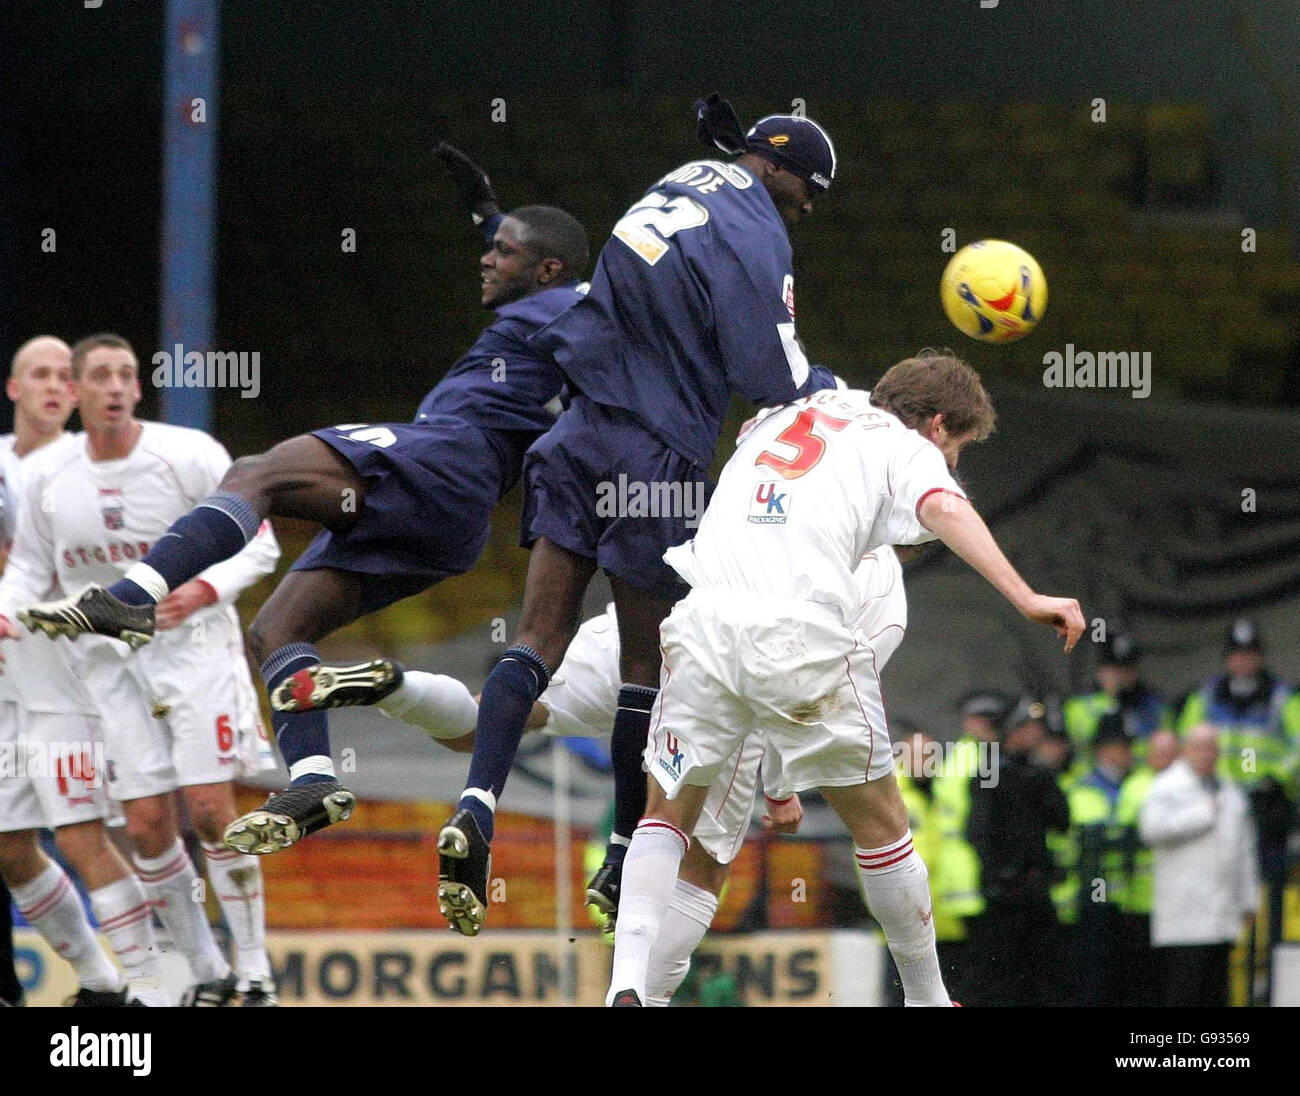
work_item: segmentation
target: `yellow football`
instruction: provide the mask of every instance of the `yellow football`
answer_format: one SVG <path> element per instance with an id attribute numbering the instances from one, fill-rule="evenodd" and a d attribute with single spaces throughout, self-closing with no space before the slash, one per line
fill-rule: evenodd
<path id="1" fill-rule="evenodd" d="M 966 246 L 955 254 L 943 273 L 940 289 L 942 306 L 949 320 L 963 333 L 981 341 L 1000 343 L 1013 341 L 1027 334 L 1043 316 L 1047 303 L 1047 282 L 1039 265 L 1027 251 L 1007 241 L 983 240 Z"/>

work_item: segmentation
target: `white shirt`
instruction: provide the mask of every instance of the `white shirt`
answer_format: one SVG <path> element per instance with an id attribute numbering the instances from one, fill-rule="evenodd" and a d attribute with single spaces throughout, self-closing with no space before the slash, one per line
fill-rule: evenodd
<path id="1" fill-rule="evenodd" d="M 92 461 L 85 435 L 80 433 L 53 453 L 39 452 L 39 460 L 24 468 L 23 493 L 15 542 L 0 587 L 0 611 L 12 617 L 15 609 L 46 598 L 56 582 L 63 594 L 75 596 L 91 584 L 110 585 L 143 557 L 170 526 L 216 488 L 232 460 L 222 445 L 202 431 L 154 422 L 142 422 L 142 431 L 129 456 L 118 460 Z M 268 523 L 263 522 L 258 534 L 235 556 L 211 566 L 197 576 L 215 588 L 219 601 L 191 615 L 186 624 L 196 626 L 219 615 L 231 620 L 234 612 L 229 607 L 244 589 L 274 569 L 280 550 Z M 159 635 L 151 646 L 165 647 L 172 642 L 186 642 L 194 629 L 182 628 Z M 102 637 L 126 658 L 129 653 L 124 644 Z M 81 637 L 79 644 L 96 647 L 98 637 Z"/>
<path id="2" fill-rule="evenodd" d="M 13 701 L 32 711 L 93 714 L 94 708 L 81 686 L 78 674 L 71 668 L 76 664 L 70 642 L 62 638 L 52 641 L 43 636 L 31 634 L 20 627 L 22 634 L 18 640 L 5 641 L 2 650 L 5 659 L 0 677 L 0 700 Z M 64 434 L 22 457 L 16 454 L 16 435 L 0 435 L 0 488 L 3 492 L 3 511 L 0 515 L 0 533 L 6 553 L 12 552 L 24 494 L 23 487 L 25 475 L 42 461 L 50 458 L 74 443 L 72 434 Z M 38 594 L 37 600 L 58 595 L 57 587 L 52 584 Z M 17 605 L 2 605 L 0 610 L 12 620 Z"/>
<path id="3" fill-rule="evenodd" d="M 891 414 L 869 404 L 869 393 L 856 390 L 826 390 L 770 411 L 745 435 L 725 467 L 694 540 L 665 552 L 665 559 L 691 586 L 724 589 L 823 604 L 835 610 L 847 625 L 856 622 L 862 597 L 853 573 L 864 556 L 880 546 L 920 544 L 934 539 L 916 515 L 921 501 L 934 490 L 966 497 L 948 471 L 942 451 Z"/>
<path id="4" fill-rule="evenodd" d="M 1153 897 L 1151 936 L 1153 946 L 1194 945 L 1235 942 L 1242 934 L 1244 916 L 1258 910 L 1258 886 L 1255 833 L 1249 805 L 1241 791 L 1231 781 L 1219 781 L 1217 793 L 1209 789 L 1188 762 L 1180 758 L 1155 777 L 1140 815 L 1140 837 L 1153 849 Z"/>

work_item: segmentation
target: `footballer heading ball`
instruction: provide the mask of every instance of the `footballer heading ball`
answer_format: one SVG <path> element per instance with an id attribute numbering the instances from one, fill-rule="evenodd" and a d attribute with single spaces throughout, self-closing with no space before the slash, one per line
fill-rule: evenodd
<path id="1" fill-rule="evenodd" d="M 1001 343 L 1013 341 L 1027 334 L 1043 316 L 1047 302 L 1047 284 L 1041 268 L 1029 253 L 1012 243 L 999 240 L 983 240 L 966 246 L 955 254 L 943 273 L 940 288 L 942 306 L 949 320 L 964 334 L 984 342 Z"/>

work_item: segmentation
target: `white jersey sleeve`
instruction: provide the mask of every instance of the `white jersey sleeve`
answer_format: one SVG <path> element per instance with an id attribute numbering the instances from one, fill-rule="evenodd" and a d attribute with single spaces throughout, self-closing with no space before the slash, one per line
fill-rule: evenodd
<path id="1" fill-rule="evenodd" d="M 21 459 L 5 460 L 5 486 L 17 518 L 17 526 L 0 587 L 0 612 L 11 619 L 22 606 L 59 594 L 50 521 L 44 504 L 49 463 L 65 459 L 72 436 L 66 435 Z M 4 694 L 11 695 L 27 710 L 36 712 L 92 714 L 95 710 L 82 685 L 77 651 L 67 639 L 53 639 L 24 632 L 17 641 L 4 641 Z"/>
<path id="2" fill-rule="evenodd" d="M 860 592 L 859 614 L 855 623 L 856 629 L 876 653 L 876 670 L 882 670 L 902 642 L 907 626 L 907 604 L 901 565 L 892 547 L 882 546 L 867 554 L 859 563 L 853 574 Z"/>
<path id="3" fill-rule="evenodd" d="M 217 605 L 222 606 L 234 603 L 243 591 L 274 570 L 280 555 L 279 546 L 269 522 L 263 521 L 256 536 L 239 553 L 208 568 L 195 577 L 211 586 L 217 594 Z M 195 445 L 193 460 L 179 466 L 179 478 L 192 508 L 215 490 L 233 462 L 224 446 L 208 435 L 200 435 L 201 441 Z"/>
<path id="4" fill-rule="evenodd" d="M 274 571 L 280 556 L 280 549 L 270 523 L 263 520 L 256 536 L 237 554 L 206 569 L 197 578 L 208 583 L 217 593 L 219 605 L 232 604 L 247 588 Z"/>
<path id="5" fill-rule="evenodd" d="M 964 494 L 952 478 L 941 451 L 927 440 L 914 433 L 912 444 L 897 446 L 890 455 L 887 472 L 888 491 L 882 498 L 873 533 L 873 539 L 884 544 L 915 545 L 935 540 L 935 536 L 921 524 L 918 512 L 923 499 L 934 492 L 947 492 L 965 499 Z"/>
<path id="6" fill-rule="evenodd" d="M 47 597 L 57 586 L 55 546 L 47 509 L 44 505 L 46 480 L 42 472 L 41 462 L 33 455 L 26 463 L 20 489 L 13 495 L 17 500 L 17 518 L 14 536 L 0 584 L 0 613 L 12 618 L 16 609 Z"/>

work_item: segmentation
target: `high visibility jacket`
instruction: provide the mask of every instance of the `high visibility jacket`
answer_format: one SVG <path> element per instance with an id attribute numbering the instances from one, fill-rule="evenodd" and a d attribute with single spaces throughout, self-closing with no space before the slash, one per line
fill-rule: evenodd
<path id="1" fill-rule="evenodd" d="M 908 816 L 915 849 L 927 866 L 932 900 L 933 922 L 937 940 L 942 941 L 955 941 L 965 939 L 966 929 L 961 914 L 953 911 L 951 898 L 966 884 L 960 877 L 952 878 L 954 867 L 961 871 L 961 857 L 954 866 L 951 857 L 945 857 L 946 845 L 940 815 L 933 796 L 925 794 L 915 781 L 900 769 L 895 769 L 898 784 Z"/>
<path id="2" fill-rule="evenodd" d="M 1166 703 L 1156 692 L 1144 687 L 1133 703 L 1122 705 L 1120 700 L 1100 691 L 1068 698 L 1063 705 L 1062 714 L 1066 730 L 1074 749 L 1075 759 L 1071 775 L 1080 780 L 1091 768 L 1091 745 L 1102 716 L 1115 711 L 1122 711 L 1125 725 L 1134 738 L 1134 757 L 1139 762 L 1145 761 L 1149 740 L 1156 731 L 1164 727 L 1172 727 L 1172 716 Z"/>
<path id="3" fill-rule="evenodd" d="M 1070 804 L 1071 828 L 1057 847 L 1057 862 L 1064 872 L 1064 879 L 1052 889 L 1060 921 L 1069 925 L 1077 922 L 1081 901 L 1104 901 L 1127 913 L 1149 913 L 1151 906 L 1151 851 L 1142 846 L 1137 831 L 1137 818 L 1154 774 L 1144 766 L 1129 773 L 1113 799 L 1100 781 L 1091 775 L 1071 783 L 1066 792 Z"/>
<path id="4" fill-rule="evenodd" d="M 1121 786 L 1114 812 L 1115 819 L 1121 829 L 1124 846 L 1121 851 L 1127 880 L 1119 898 L 1121 911 L 1130 914 L 1149 915 L 1152 909 L 1153 891 L 1153 854 L 1151 849 L 1141 841 L 1139 830 L 1140 813 L 1157 772 L 1146 765 L 1141 765 L 1132 771 Z"/>
<path id="5" fill-rule="evenodd" d="M 937 868 L 938 882 L 932 877 L 932 886 L 946 914 L 956 917 L 973 917 L 983 912 L 985 903 L 981 890 L 981 873 L 979 856 L 966 837 L 970 810 L 971 781 L 979 774 L 979 742 L 968 735 L 955 741 L 953 750 L 946 754 L 943 770 L 932 782 L 933 810 L 937 819 L 940 841 Z"/>
<path id="6" fill-rule="evenodd" d="M 1219 776 L 1243 787 L 1250 787 L 1266 776 L 1272 776 L 1284 790 L 1294 795 L 1300 770 L 1300 694 L 1270 674 L 1256 695 L 1243 702 L 1232 697 L 1227 686 L 1227 675 L 1219 675 L 1208 680 L 1185 704 L 1179 723 L 1180 733 L 1202 723 L 1213 724 L 1220 732 Z"/>

